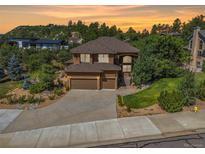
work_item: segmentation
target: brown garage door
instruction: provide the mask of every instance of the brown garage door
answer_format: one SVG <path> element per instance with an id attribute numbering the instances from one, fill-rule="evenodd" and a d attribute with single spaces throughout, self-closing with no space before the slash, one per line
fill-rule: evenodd
<path id="1" fill-rule="evenodd" d="M 71 89 L 97 89 L 97 80 L 95 79 L 71 79 Z"/>
<path id="2" fill-rule="evenodd" d="M 115 79 L 107 78 L 103 78 L 102 81 L 102 88 L 105 89 L 115 89 Z"/>

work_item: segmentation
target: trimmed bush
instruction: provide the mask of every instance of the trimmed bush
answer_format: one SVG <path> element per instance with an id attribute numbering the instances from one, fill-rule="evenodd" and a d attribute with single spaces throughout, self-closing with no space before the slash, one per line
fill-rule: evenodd
<path id="1" fill-rule="evenodd" d="M 161 108 L 163 108 L 165 111 L 173 113 L 174 112 L 178 112 L 183 110 L 183 108 L 184 102 L 183 102 L 181 93 L 180 93 L 176 91 L 172 91 L 174 92 L 170 93 L 169 92 L 165 90 L 166 91 L 163 91 L 161 92 L 159 97 L 158 98 L 159 106 L 160 104 Z"/>

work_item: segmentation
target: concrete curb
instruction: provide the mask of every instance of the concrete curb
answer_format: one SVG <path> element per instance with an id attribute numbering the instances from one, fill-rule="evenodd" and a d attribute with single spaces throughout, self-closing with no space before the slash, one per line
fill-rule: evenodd
<path id="1" fill-rule="evenodd" d="M 148 116 L 143 116 L 123 118 L 88 122 L 68 125 L 45 128 L 11 133 L 4 134 L 0 134 L 0 147 L 39 147 L 43 148 L 56 147 L 95 147 L 105 145 L 121 143 L 135 141 L 144 141 L 152 139 L 159 139 L 185 135 L 196 134 L 201 132 L 205 132 L 205 111 L 201 111 L 197 113 L 186 112 L 171 114 L 167 114 Z"/>

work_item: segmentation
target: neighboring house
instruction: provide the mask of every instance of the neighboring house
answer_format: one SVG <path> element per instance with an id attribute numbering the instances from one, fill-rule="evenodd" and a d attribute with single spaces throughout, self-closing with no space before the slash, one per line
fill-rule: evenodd
<path id="1" fill-rule="evenodd" d="M 5 41 L 1 39 L 0 40 L 0 45 L 2 45 Z"/>
<path id="2" fill-rule="evenodd" d="M 68 42 L 70 45 L 78 44 L 82 44 L 83 39 L 81 37 L 79 32 L 71 32 L 71 37 L 69 37 Z"/>
<path id="3" fill-rule="evenodd" d="M 15 45 L 19 47 L 17 48 L 29 48 L 33 45 L 32 44 L 31 42 L 36 40 L 38 39 L 31 39 L 27 38 L 29 39 L 25 38 L 10 38 L 7 40 L 10 45 Z"/>
<path id="4" fill-rule="evenodd" d="M 50 40 L 44 39 L 40 39 L 32 42 L 35 46 L 37 49 L 45 49 L 56 50 L 60 50 L 61 48 L 62 41 L 60 40 Z"/>
<path id="5" fill-rule="evenodd" d="M 168 33 L 161 33 L 161 35 L 174 36 L 179 37 L 177 36 L 181 36 L 181 33 L 177 32 L 170 32 Z"/>
<path id="6" fill-rule="evenodd" d="M 201 71 L 202 65 L 205 59 L 205 30 L 201 30 L 200 27 L 196 27 L 194 30 L 193 34 L 189 39 L 189 44 L 188 49 L 191 53 L 192 57 L 190 64 L 190 70 L 194 71 L 195 72 Z"/>
<path id="7" fill-rule="evenodd" d="M 8 43 L 12 45 L 16 45 L 20 48 L 28 49 L 32 47 L 38 49 L 45 49 L 54 50 L 58 50 L 63 48 L 68 49 L 68 45 L 66 45 L 63 41 L 59 40 L 55 40 L 41 39 L 22 38 L 9 38 L 8 41 Z"/>
<path id="8" fill-rule="evenodd" d="M 73 64 L 69 65 L 65 70 L 67 74 L 68 78 L 69 87 L 72 89 L 117 89 L 119 84 L 119 77 L 129 76 L 131 73 L 134 60 L 138 55 L 139 50 L 133 47 L 129 44 L 112 37 L 99 37 L 98 39 L 90 41 L 86 43 L 70 50 L 73 56 Z"/>

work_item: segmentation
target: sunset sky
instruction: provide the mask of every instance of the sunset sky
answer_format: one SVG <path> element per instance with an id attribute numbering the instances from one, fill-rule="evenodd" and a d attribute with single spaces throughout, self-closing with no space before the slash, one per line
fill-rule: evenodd
<path id="1" fill-rule="evenodd" d="M 205 14 L 205 6 L 134 6 L 136 5 L 128 6 L 76 6 L 69 6 L 63 6 L 0 6 L 0 33 L 5 33 L 17 26 L 22 25 L 45 25 L 50 23 L 55 24 L 67 24 L 68 20 L 74 20 L 72 21 L 81 20 L 88 25 L 91 22 L 97 21 L 101 23 L 104 22 L 109 25 L 115 24 L 123 30 L 126 31 L 128 27 L 132 26 L 135 30 L 141 30 L 145 28 L 150 29 L 153 24 L 162 23 L 172 23 L 174 19 L 179 18 L 183 21 L 187 21 L 196 16 L 196 15 Z"/>

